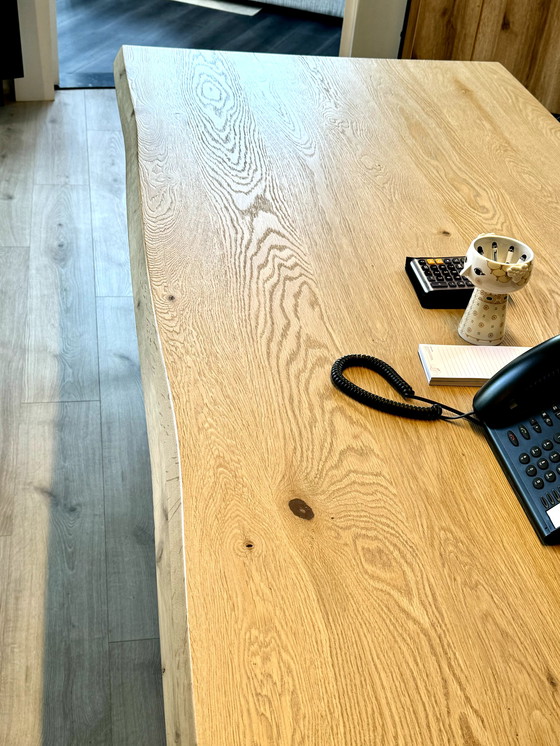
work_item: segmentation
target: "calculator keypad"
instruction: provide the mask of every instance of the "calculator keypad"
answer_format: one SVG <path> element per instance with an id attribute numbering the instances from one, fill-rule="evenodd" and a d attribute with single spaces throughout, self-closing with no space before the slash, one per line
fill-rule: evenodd
<path id="1" fill-rule="evenodd" d="M 426 308 L 466 308 L 472 294 L 474 287 L 470 280 L 461 276 L 460 273 L 464 266 L 465 256 L 455 256 L 451 257 L 406 257 L 405 270 L 414 288 L 422 306 Z"/>
<path id="2" fill-rule="evenodd" d="M 465 257 L 441 257 L 439 258 L 432 258 L 418 259 L 414 260 L 418 265 L 428 283 L 432 289 L 461 288 L 474 288 L 472 282 L 459 274 L 464 265 Z"/>
<path id="3" fill-rule="evenodd" d="M 518 497 L 541 539 L 546 543 L 560 543 L 560 471 L 560 405 L 553 405 L 546 411 L 542 411 L 523 422 L 506 428 L 485 428 L 510 479 L 513 483 Z"/>

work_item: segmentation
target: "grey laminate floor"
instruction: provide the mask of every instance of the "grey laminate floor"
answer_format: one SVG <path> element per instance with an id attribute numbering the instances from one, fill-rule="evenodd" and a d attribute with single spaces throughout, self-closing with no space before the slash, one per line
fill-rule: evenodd
<path id="1" fill-rule="evenodd" d="M 123 744 L 155 746 L 164 743 L 149 464 L 129 273 L 124 196 L 124 153 L 113 90 L 58 91 L 55 103 L 13 104 L 0 108 L 0 746 Z"/>
<path id="2" fill-rule="evenodd" d="M 211 49 L 235 51 L 338 56 L 342 24 L 341 18 L 310 13 L 272 5 L 266 6 L 255 16 L 240 15 L 173 0 L 136 0 L 132 3 L 127 0 L 56 0 L 61 88 L 114 87 L 113 61 L 121 45 L 136 45 L 199 49 Z"/>

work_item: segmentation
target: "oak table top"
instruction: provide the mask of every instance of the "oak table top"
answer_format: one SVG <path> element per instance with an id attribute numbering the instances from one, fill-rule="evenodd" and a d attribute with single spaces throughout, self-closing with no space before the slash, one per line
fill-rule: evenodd
<path id="1" fill-rule="evenodd" d="M 403 269 L 406 255 L 461 255 L 479 232 L 516 236 L 533 248 L 536 258 L 532 282 L 510 302 L 506 344 L 531 346 L 559 332 L 560 125 L 500 64 L 322 58 L 124 47 L 114 63 L 126 147 L 131 263 L 152 465 L 163 674 L 168 742 L 206 746 L 301 746 L 551 744 L 560 738 L 559 549 L 541 546 L 480 430 L 468 423 L 418 422 L 389 416 L 356 404 L 330 385 L 330 364 L 343 353 L 368 353 L 388 361 L 422 394 L 468 411 L 475 389 L 428 387 L 417 356 L 418 343 L 462 343 L 456 332 L 461 310 L 422 310 Z M 385 395 L 395 394 L 381 379 L 354 371 L 354 379 Z"/>

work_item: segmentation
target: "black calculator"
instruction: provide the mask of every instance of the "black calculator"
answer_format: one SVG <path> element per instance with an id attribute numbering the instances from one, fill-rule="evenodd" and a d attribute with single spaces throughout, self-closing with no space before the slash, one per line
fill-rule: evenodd
<path id="1" fill-rule="evenodd" d="M 466 308 L 470 299 L 474 287 L 470 280 L 461 277 L 459 273 L 464 268 L 465 256 L 457 256 L 453 257 L 406 257 L 405 269 L 423 308 Z"/>

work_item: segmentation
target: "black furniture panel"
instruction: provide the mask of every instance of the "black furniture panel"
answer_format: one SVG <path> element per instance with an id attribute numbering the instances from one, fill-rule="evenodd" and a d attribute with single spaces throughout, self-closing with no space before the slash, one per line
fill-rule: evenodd
<path id="1" fill-rule="evenodd" d="M 3 29 L 2 38 L 0 42 L 0 80 L 24 77 L 18 11 L 17 0 L 4 0 L 4 7 L 2 13 L 2 24 Z"/>

